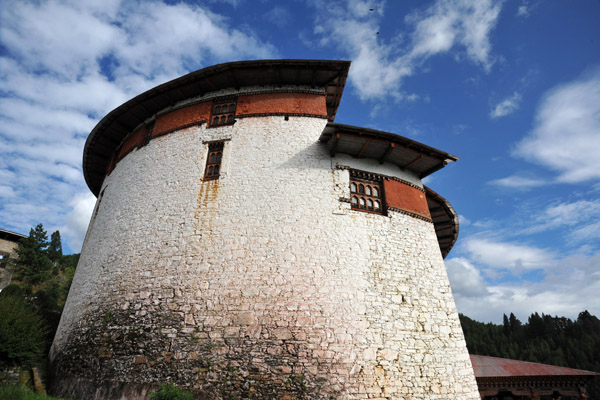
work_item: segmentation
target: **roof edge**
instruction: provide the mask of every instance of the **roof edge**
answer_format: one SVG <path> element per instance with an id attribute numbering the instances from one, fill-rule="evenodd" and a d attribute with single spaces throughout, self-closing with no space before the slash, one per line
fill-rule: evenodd
<path id="1" fill-rule="evenodd" d="M 478 378 L 501 377 L 528 376 L 600 376 L 600 373 L 592 371 L 576 369 L 572 368 L 534 362 L 518 360 L 496 357 L 470 354 L 470 358 L 475 369 L 496 368 L 502 368 L 506 366 L 513 371 L 513 375 L 483 375 L 483 371 L 475 371 Z M 490 361 L 496 365 L 493 366 L 481 366 L 478 361 L 483 361 L 485 360 Z M 520 367 L 528 369 L 528 373 L 520 375 L 516 373 L 516 369 Z M 543 368 L 537 372 L 544 372 L 542 373 L 536 373 L 536 368 Z M 553 370 L 557 373 L 547 373 Z M 477 373 L 481 374 L 478 377 Z"/>
<path id="2" fill-rule="evenodd" d="M 331 122 L 327 124 L 326 128 L 330 128 L 368 135 L 376 138 L 380 138 L 395 141 L 408 147 L 413 147 L 421 151 L 430 153 L 432 155 L 436 155 L 438 158 L 446 160 L 448 162 L 453 162 L 459 160 L 459 157 L 408 138 L 395 133 L 356 126 Z"/>
<path id="3" fill-rule="evenodd" d="M 454 246 L 458 238 L 460 228 L 458 215 L 450 202 L 429 187 L 424 184 L 424 188 L 426 192 L 426 197 L 430 198 L 441 205 L 445 215 L 449 221 L 437 222 L 432 216 L 434 227 L 436 231 L 436 236 L 438 236 L 438 243 L 440 243 L 440 248 L 443 258 L 447 256 Z M 448 229 L 447 224 L 451 224 L 450 242 L 446 245 L 443 245 L 439 242 L 440 236 L 437 232 Z"/>
<path id="4" fill-rule="evenodd" d="M 27 237 L 29 236 L 25 235 L 6 230 L 2 229 L 0 229 L 0 239 L 5 238 L 7 238 L 4 240 L 7 240 L 17 242 L 22 239 Z"/>
<path id="5" fill-rule="evenodd" d="M 284 69 L 313 70 L 312 79 L 301 79 L 299 72 L 296 78 L 280 84 L 285 85 L 312 85 L 326 88 L 328 119 L 333 122 L 342 96 L 351 61 L 339 60 L 268 59 L 231 62 L 213 65 L 187 74 L 149 89 L 122 104 L 104 116 L 92 130 L 85 143 L 83 155 L 83 172 L 86 183 L 92 192 L 98 196 L 110 158 L 108 149 L 115 149 L 128 133 L 127 126 L 138 125 L 154 115 L 160 110 L 193 96 L 182 92 L 193 86 L 199 95 L 224 89 L 267 84 L 263 82 L 263 74 Z M 251 77 L 244 76 L 245 82 L 240 82 L 235 72 L 249 73 Z M 227 83 L 213 83 L 210 79 L 222 78 L 227 75 Z M 213 89 L 201 91 L 200 86 L 207 83 Z M 318 73 L 327 73 L 327 78 L 317 78 Z M 126 116 L 135 119 L 134 124 L 130 121 L 125 122 Z M 157 105 L 158 98 L 162 100 L 162 104 Z M 136 112 L 134 116 L 132 112 L 134 108 Z"/>

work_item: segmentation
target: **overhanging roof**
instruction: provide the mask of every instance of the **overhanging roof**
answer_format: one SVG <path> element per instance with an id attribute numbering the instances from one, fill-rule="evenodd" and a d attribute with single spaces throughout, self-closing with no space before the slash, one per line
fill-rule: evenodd
<path id="1" fill-rule="evenodd" d="M 543 376 L 600 376 L 600 373 L 589 371 L 529 362 L 488 356 L 470 355 L 475 375 L 476 378 L 491 377 L 520 377 Z"/>
<path id="2" fill-rule="evenodd" d="M 0 239 L 1 239 L 13 242 L 19 242 L 21 239 L 29 237 L 24 235 L 12 232 L 5 230 L 1 230 L 0 228 Z"/>
<path id="3" fill-rule="evenodd" d="M 388 162 L 396 165 L 402 169 L 411 171 L 423 178 L 442 168 L 450 162 L 458 160 L 458 157 L 393 133 L 353 126 L 334 123 L 328 123 L 320 137 L 320 141 L 326 143 L 332 156 L 336 153 L 344 153 L 360 158 L 369 158 L 379 160 L 380 163 Z"/>
<path id="4" fill-rule="evenodd" d="M 443 258 L 445 258 L 453 247 L 458 238 L 459 228 L 459 221 L 458 216 L 454 209 L 448 201 L 430 188 L 425 185 L 426 198 L 431 215 L 438 242 Z"/>
<path id="5" fill-rule="evenodd" d="M 139 95 L 113 110 L 100 121 L 89 135 L 85 145 L 83 157 L 83 167 L 84 177 L 91 191 L 97 196 L 100 190 L 110 160 L 115 150 L 122 140 L 140 124 L 160 111 L 183 100 L 200 96 L 223 89 L 232 88 L 237 89 L 247 86 L 271 86 L 298 85 L 325 88 L 328 120 L 333 121 L 342 95 L 350 65 L 350 61 L 308 60 L 254 60 L 219 64 L 193 72 L 158 86 Z"/>
<path id="6" fill-rule="evenodd" d="M 320 137 L 320 141 L 326 144 L 332 157 L 337 153 L 349 154 L 354 157 L 375 159 L 382 163 L 386 162 L 396 165 L 401 169 L 411 171 L 421 178 L 425 177 L 442 168 L 450 162 L 458 160 L 456 156 L 393 133 L 353 126 L 334 123 L 328 123 Z M 458 238 L 459 226 L 458 216 L 449 202 L 430 188 L 425 187 L 427 201 L 431 214 L 438 241 L 443 257 L 447 256 Z"/>

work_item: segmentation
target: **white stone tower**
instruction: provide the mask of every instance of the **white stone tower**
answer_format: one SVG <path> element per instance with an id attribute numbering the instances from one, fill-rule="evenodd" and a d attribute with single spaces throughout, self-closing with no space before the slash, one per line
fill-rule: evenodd
<path id="1" fill-rule="evenodd" d="M 53 392 L 81 399 L 144 399 L 149 390 L 169 381 L 191 390 L 201 399 L 478 399 L 478 391 L 442 259 L 457 239 L 458 220 L 450 204 L 420 181 L 457 157 L 394 134 L 333 123 L 350 64 L 344 61 L 267 60 L 227 63 L 196 71 L 143 93 L 109 113 L 91 132 L 84 150 L 84 174 L 89 187 L 98 198 L 69 296 L 51 352 L 55 372 Z"/>

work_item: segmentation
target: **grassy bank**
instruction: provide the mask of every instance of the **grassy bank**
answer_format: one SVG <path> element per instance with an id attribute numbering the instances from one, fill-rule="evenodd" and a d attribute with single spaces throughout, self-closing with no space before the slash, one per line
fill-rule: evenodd
<path id="1" fill-rule="evenodd" d="M 32 391 L 19 385 L 10 385 L 6 386 L 0 387 L 0 400 L 67 400 L 65 399 L 61 399 L 54 397 L 49 396 L 35 393 Z"/>

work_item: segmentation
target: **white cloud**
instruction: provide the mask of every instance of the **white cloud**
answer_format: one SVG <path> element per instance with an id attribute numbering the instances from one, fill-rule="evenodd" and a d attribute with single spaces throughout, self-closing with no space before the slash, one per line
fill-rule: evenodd
<path id="1" fill-rule="evenodd" d="M 480 297 L 488 294 L 486 287 L 486 285 L 480 272 L 468 259 L 459 257 L 460 258 L 451 258 L 444 261 L 447 269 L 448 275 L 454 295 L 469 297 Z"/>
<path id="2" fill-rule="evenodd" d="M 521 273 L 525 270 L 544 268 L 554 264 L 554 255 L 551 251 L 521 244 L 499 241 L 488 238 L 471 236 L 461 242 L 461 248 L 468 254 L 470 259 L 481 265 L 491 268 L 509 270 L 517 273 Z"/>
<path id="3" fill-rule="evenodd" d="M 596 221 L 596 222 L 584 225 L 577 228 L 570 233 L 570 237 L 572 241 L 577 242 L 592 241 L 596 241 L 596 242 L 600 241 L 600 221 Z"/>
<path id="4" fill-rule="evenodd" d="M 600 312 L 600 297 L 596 296 L 600 288 L 600 271 L 597 267 L 600 262 L 600 252 L 592 252 L 579 249 L 576 256 L 561 256 L 546 250 L 517 244 L 471 237 L 466 239 L 467 244 L 465 256 L 445 260 L 458 311 L 478 320 L 500 322 L 503 314 L 513 312 L 519 318 L 525 321 L 531 313 L 536 312 L 577 318 L 578 313 L 586 309 L 597 316 Z M 494 274 L 497 269 L 511 265 L 520 264 L 540 271 L 535 277 L 514 279 L 515 275 L 526 271 L 508 271 L 509 276 Z"/>
<path id="5" fill-rule="evenodd" d="M 520 16 L 525 17 L 529 15 L 529 11 L 527 7 L 528 6 L 523 5 L 518 7 L 517 16 Z"/>
<path id="6" fill-rule="evenodd" d="M 235 8 L 245 0 L 209 0 L 210 3 L 225 3 L 230 5 Z"/>
<path id="7" fill-rule="evenodd" d="M 528 316 L 535 312 L 576 318 L 579 312 L 587 309 L 594 315 L 600 314 L 600 305 L 597 299 L 597 294 L 600 289 L 600 278 L 586 279 L 580 276 L 575 277 L 565 274 L 560 277 L 565 279 L 561 285 L 555 282 L 527 283 L 510 283 L 488 286 L 488 295 L 479 297 L 455 296 L 458 311 L 480 321 L 500 323 L 503 314 L 512 312 L 519 318 L 526 321 Z"/>
<path id="8" fill-rule="evenodd" d="M 513 95 L 505 99 L 496 105 L 490 113 L 490 118 L 497 118 L 505 116 L 513 113 L 519 108 L 521 100 L 521 95 L 516 91 Z"/>
<path id="9" fill-rule="evenodd" d="M 596 70 L 575 81 L 556 87 L 545 95 L 538 109 L 534 129 L 515 147 L 514 155 L 547 167 L 559 173 L 558 180 L 562 182 L 574 183 L 600 179 L 600 67 Z"/>
<path id="10" fill-rule="evenodd" d="M 523 18 L 527 18 L 532 13 L 535 8 L 540 5 L 540 1 L 538 0 L 523 0 L 522 5 L 520 5 L 517 9 L 517 16 Z"/>
<path id="11" fill-rule="evenodd" d="M 548 207 L 541 213 L 534 218 L 535 223 L 530 227 L 521 231 L 521 233 L 530 234 L 566 227 L 573 229 L 563 235 L 572 243 L 577 243 L 587 241 L 593 241 L 600 238 L 600 206 L 600 200 L 580 200 L 575 202 L 571 202 L 554 204 Z"/>
<path id="12" fill-rule="evenodd" d="M 501 3 L 489 0 L 478 1 L 460 0 L 439 0 L 424 12 L 410 16 L 406 20 L 415 24 L 415 31 L 413 35 L 413 47 L 411 53 L 412 57 L 428 57 L 441 53 L 447 52 L 457 44 L 462 45 L 466 51 L 469 58 L 489 70 L 493 62 L 490 55 L 491 47 L 488 36 L 495 26 L 501 9 Z"/>
<path id="13" fill-rule="evenodd" d="M 287 8 L 280 6 L 274 6 L 271 10 L 264 14 L 265 19 L 275 25 L 279 28 L 285 28 L 292 19 L 293 17 L 291 13 Z"/>
<path id="14" fill-rule="evenodd" d="M 539 219 L 547 220 L 549 224 L 553 226 L 570 225 L 574 225 L 584 221 L 588 221 L 600 218 L 600 201 L 582 200 L 570 203 L 562 203 L 551 206 L 547 208 Z"/>
<path id="15" fill-rule="evenodd" d="M 81 167 L 82 152 L 85 138 L 98 120 L 113 108 L 139 93 L 172 78 L 207 65 L 242 58 L 268 58 L 277 55 L 273 46 L 256 38 L 252 31 L 229 25 L 226 19 L 202 7 L 181 3 L 169 4 L 159 1 L 75 1 L 69 0 L 9 1 L 0 10 L 0 38 L 3 51 L 0 61 L 0 169 L 1 188 L 0 219 L 5 229 L 23 233 L 41 222 L 47 230 L 64 229 L 63 235 L 73 250 L 79 250 L 89 216 L 91 199 L 82 176 Z"/>
<path id="16" fill-rule="evenodd" d="M 313 0 L 319 12 L 313 33 L 321 37 L 321 45 L 328 45 L 333 43 L 349 55 L 353 62 L 349 78 L 362 99 L 370 99 L 389 94 L 397 99 L 404 99 L 408 97 L 401 89 L 402 80 L 407 77 L 413 75 L 420 66 L 431 57 L 454 50 L 464 51 L 467 57 L 487 70 L 491 68 L 493 61 L 489 36 L 497 22 L 502 3 L 498 1 L 484 0 L 475 2 L 464 0 L 438 0 L 431 6 L 423 11 L 407 16 L 406 21 L 411 31 L 407 33 L 393 36 L 388 43 L 384 42 L 383 36 L 376 33 L 380 31 L 378 20 L 384 14 L 385 2 L 372 0 L 364 2 L 356 0 L 329 2 Z"/>
<path id="17" fill-rule="evenodd" d="M 473 222 L 465 216 L 461 214 L 458 215 L 459 219 L 459 222 L 460 226 L 466 226 L 471 224 Z"/>
<path id="18" fill-rule="evenodd" d="M 539 179 L 530 178 L 519 176 L 511 176 L 509 177 L 503 178 L 490 181 L 489 183 L 494 185 L 506 187 L 511 188 L 525 189 L 547 185 L 549 182 Z"/>
<path id="19" fill-rule="evenodd" d="M 62 229 L 63 235 L 66 239 L 70 248 L 75 252 L 79 252 L 82 246 L 83 242 L 92 214 L 97 199 L 91 194 L 83 194 L 81 195 L 77 195 L 69 204 L 71 210 L 67 216 L 67 225 Z"/>
<path id="20" fill-rule="evenodd" d="M 15 193 L 12 187 L 5 185 L 0 185 L 0 198 L 4 197 L 5 198 L 15 197 Z"/>

